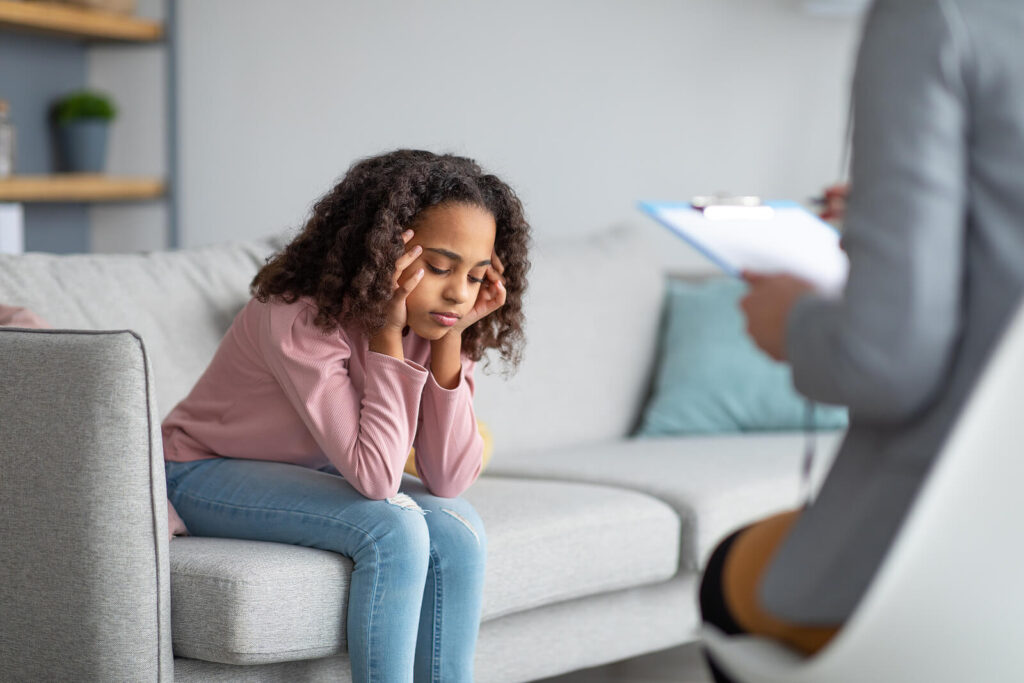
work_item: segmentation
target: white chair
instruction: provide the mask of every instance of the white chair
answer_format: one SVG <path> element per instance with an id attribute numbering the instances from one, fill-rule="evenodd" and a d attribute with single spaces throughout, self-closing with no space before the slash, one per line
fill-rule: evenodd
<path id="1" fill-rule="evenodd" d="M 874 683 L 878 682 L 989 683 L 1024 681 L 1024 408 L 1024 313 L 1019 311 L 999 344 L 864 599 L 835 639 L 816 655 L 805 658 L 768 639 L 750 636 L 729 636 L 706 624 L 703 633 L 705 645 L 722 669 L 740 683 Z"/>

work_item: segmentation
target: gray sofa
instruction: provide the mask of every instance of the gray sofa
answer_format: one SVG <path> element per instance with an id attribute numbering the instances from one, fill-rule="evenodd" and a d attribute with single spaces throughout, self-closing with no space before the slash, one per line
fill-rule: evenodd
<path id="1" fill-rule="evenodd" d="M 191 387 L 247 296 L 247 283 L 273 245 L 255 242 L 140 255 L 0 255 L 0 302 L 31 308 L 60 329 L 51 331 L 0 329 L 0 680 L 349 681 L 345 634 L 346 594 L 351 561 L 333 553 L 279 544 L 191 537 L 168 540 L 159 421 Z M 643 404 L 653 367 L 665 273 L 650 245 L 631 232 L 538 245 L 527 304 L 528 343 L 525 363 L 512 379 L 478 370 L 477 412 L 493 432 L 495 447 L 490 467 L 465 496 L 477 508 L 488 530 L 489 556 L 476 670 L 478 681 L 526 681 L 691 642 L 698 622 L 695 595 L 700 566 L 719 537 L 750 519 L 797 503 L 800 433 L 648 439 L 629 439 Z M 830 453 L 838 435 L 822 438 L 822 450 Z"/>

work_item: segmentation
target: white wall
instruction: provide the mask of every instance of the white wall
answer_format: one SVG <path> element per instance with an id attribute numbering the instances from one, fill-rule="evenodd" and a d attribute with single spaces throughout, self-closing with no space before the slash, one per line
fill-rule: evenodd
<path id="1" fill-rule="evenodd" d="M 849 79 L 858 25 L 857 17 L 824 18 L 808 11 L 802 0 L 430 0 L 305 0 L 288 3 L 265 0 L 178 0 L 179 221 L 183 246 L 260 236 L 301 225 L 311 204 L 359 157 L 404 145 L 473 156 L 517 187 L 540 239 L 597 231 L 617 222 L 648 224 L 634 208 L 637 198 L 680 199 L 717 189 L 804 200 L 837 176 L 844 130 Z M 123 111 L 110 143 L 112 172 L 164 174 L 165 49 L 160 46 L 110 46 L 90 49 L 90 84 L 113 91 Z M 92 208 L 94 250 L 127 251 L 163 246 L 168 212 L 160 203 Z M 140 0 L 140 15 L 162 18 L 167 0 Z"/>
<path id="2" fill-rule="evenodd" d="M 848 83 L 859 20 L 815 17 L 797 0 L 521 0 L 513 3 L 490 0 L 411 0 L 270 2 L 266 0 L 179 0 L 180 219 L 183 244 L 192 245 L 262 235 L 301 225 L 310 205 L 359 157 L 401 146 L 464 153 L 503 176 L 519 190 L 540 239 L 597 230 L 624 221 L 644 223 L 634 206 L 638 198 L 672 199 L 717 190 L 806 199 L 837 176 L 846 115 Z"/>

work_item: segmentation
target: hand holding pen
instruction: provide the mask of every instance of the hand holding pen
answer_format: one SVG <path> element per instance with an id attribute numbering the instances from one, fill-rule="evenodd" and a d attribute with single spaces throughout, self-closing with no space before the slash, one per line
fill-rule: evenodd
<path id="1" fill-rule="evenodd" d="M 818 216 L 826 221 L 840 222 L 844 219 L 847 198 L 849 191 L 849 183 L 837 183 L 825 189 L 823 196 L 814 199 L 815 203 L 822 207 Z"/>

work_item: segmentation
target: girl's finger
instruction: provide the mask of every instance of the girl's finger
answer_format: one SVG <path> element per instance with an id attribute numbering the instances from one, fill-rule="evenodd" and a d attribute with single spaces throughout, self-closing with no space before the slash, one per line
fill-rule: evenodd
<path id="1" fill-rule="evenodd" d="M 501 261 L 496 252 L 492 252 L 491 262 L 491 266 L 499 275 L 504 273 L 504 267 Z"/>
<path id="2" fill-rule="evenodd" d="M 396 283 L 404 270 L 406 268 L 419 256 L 422 251 L 422 247 L 420 245 L 416 245 L 397 259 L 395 267 L 395 275 L 394 275 Z"/>
<path id="3" fill-rule="evenodd" d="M 499 282 L 504 282 L 504 279 L 500 272 L 496 270 L 492 267 L 489 267 L 485 274 L 488 281 L 488 287 L 493 287 Z"/>
<path id="4" fill-rule="evenodd" d="M 499 281 L 496 286 L 496 290 L 494 300 L 494 306 L 492 310 L 496 310 L 505 304 L 507 297 L 507 292 L 503 282 Z"/>
<path id="5" fill-rule="evenodd" d="M 406 229 L 402 234 L 403 243 L 408 243 L 414 235 L 414 231 L 411 229 Z"/>
<path id="6" fill-rule="evenodd" d="M 420 268 L 403 282 L 397 288 L 393 296 L 393 300 L 403 300 L 412 292 L 422 279 L 424 273 L 424 269 Z"/>

